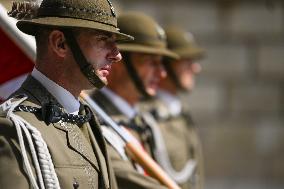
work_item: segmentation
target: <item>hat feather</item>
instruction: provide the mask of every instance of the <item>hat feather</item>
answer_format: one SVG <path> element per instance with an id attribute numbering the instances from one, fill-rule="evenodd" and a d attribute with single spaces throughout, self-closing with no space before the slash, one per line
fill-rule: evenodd
<path id="1" fill-rule="evenodd" d="M 30 19 L 34 18 L 37 14 L 37 11 L 42 1 L 43 0 L 33 0 L 35 1 L 31 1 L 17 2 L 16 1 L 12 3 L 12 8 L 10 12 L 8 12 L 8 15 L 11 17 L 15 18 L 19 20 L 26 19 Z"/>

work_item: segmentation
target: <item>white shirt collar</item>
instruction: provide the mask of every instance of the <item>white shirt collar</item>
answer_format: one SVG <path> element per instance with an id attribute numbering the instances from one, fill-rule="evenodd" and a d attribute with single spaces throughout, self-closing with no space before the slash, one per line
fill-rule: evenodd
<path id="1" fill-rule="evenodd" d="M 31 75 L 43 85 L 55 98 L 63 107 L 68 113 L 78 114 L 80 105 L 78 98 L 77 99 L 68 91 L 62 87 L 58 85 L 58 84 L 51 80 L 42 73 L 35 68 L 34 68 L 31 74 Z"/>
<path id="2" fill-rule="evenodd" d="M 122 113 L 129 118 L 133 118 L 136 114 L 137 112 L 135 108 L 133 107 L 126 101 L 122 98 L 106 87 L 105 86 L 102 90 L 101 88 L 101 92 L 107 96 L 112 102 L 120 111 Z"/>
<path id="3" fill-rule="evenodd" d="M 180 100 L 175 96 L 166 91 L 160 89 L 157 93 L 157 97 L 163 101 L 168 108 L 170 113 L 172 116 L 176 116 L 180 114 L 182 110 L 182 106 Z"/>

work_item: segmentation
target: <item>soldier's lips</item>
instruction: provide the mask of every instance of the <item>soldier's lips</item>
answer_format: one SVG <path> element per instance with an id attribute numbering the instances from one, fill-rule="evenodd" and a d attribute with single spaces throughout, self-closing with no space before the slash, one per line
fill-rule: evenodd
<path id="1" fill-rule="evenodd" d="M 150 87 L 154 89 L 157 89 L 159 84 L 159 81 L 155 80 L 153 82 L 152 80 L 149 84 L 149 88 Z"/>
<path id="2" fill-rule="evenodd" d="M 108 76 L 111 69 L 111 67 L 112 66 L 108 65 L 104 67 L 99 70 L 101 76 L 105 77 Z"/>

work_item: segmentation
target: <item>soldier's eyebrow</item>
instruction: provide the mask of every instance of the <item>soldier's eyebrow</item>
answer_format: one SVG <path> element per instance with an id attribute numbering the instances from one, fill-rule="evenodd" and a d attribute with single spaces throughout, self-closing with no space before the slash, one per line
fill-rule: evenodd
<path id="1" fill-rule="evenodd" d="M 98 40 L 110 41 L 112 42 L 116 41 L 117 37 L 116 35 L 111 33 L 105 32 L 102 32 L 95 34 L 94 38 L 96 38 Z"/>
<path id="2" fill-rule="evenodd" d="M 95 35 L 100 36 L 104 36 L 108 38 L 112 38 L 113 34 L 114 33 L 97 30 L 91 29 L 82 30 L 81 28 L 75 28 L 74 27 L 73 32 L 75 36 L 79 36 L 81 34 L 86 35 L 84 34 Z"/>
<path id="3" fill-rule="evenodd" d="M 91 34 L 99 36 L 105 36 L 109 38 L 110 38 L 114 35 L 112 33 L 108 32 L 101 31 L 97 30 L 92 30 L 94 31 L 90 31 Z"/>

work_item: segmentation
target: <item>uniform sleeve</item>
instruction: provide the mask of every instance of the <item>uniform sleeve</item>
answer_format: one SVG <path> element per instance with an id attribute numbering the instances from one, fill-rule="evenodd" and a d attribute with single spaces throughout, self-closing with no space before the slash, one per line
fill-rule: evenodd
<path id="1" fill-rule="evenodd" d="M 17 145 L 15 134 L 16 132 L 11 122 L 8 120 L 1 118 L 0 119 L 0 184 L 1 188 L 10 189 L 20 188 L 23 189 L 30 188 L 27 177 L 23 169 L 21 154 L 20 153 L 18 143 Z"/>
<path id="2" fill-rule="evenodd" d="M 118 188 L 124 189 L 128 188 L 135 189 L 165 189 L 167 188 L 162 185 L 156 180 L 148 176 L 143 175 L 136 171 L 130 161 L 123 160 L 120 156 L 115 150 L 115 149 L 108 144 L 108 151 L 114 171 L 116 179 L 118 184 Z"/>

